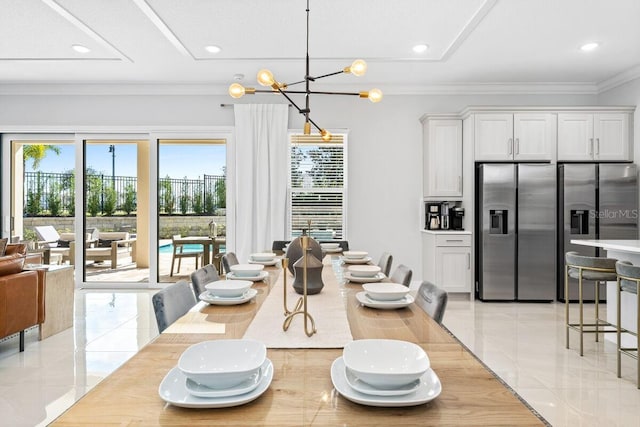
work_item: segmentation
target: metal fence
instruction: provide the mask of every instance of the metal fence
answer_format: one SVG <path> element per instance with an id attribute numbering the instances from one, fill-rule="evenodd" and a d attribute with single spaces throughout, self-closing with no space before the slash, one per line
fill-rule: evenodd
<path id="1" fill-rule="evenodd" d="M 224 175 L 204 175 L 204 179 L 183 179 L 161 178 L 158 184 L 158 199 L 160 212 L 166 214 L 214 214 L 216 209 L 226 207 L 226 184 Z M 74 174 L 33 172 L 24 172 L 24 216 L 73 216 L 75 211 L 75 179 Z M 137 178 L 128 176 L 87 175 L 85 183 L 87 189 L 86 193 L 87 211 L 91 214 L 122 214 L 135 213 L 137 208 Z"/>

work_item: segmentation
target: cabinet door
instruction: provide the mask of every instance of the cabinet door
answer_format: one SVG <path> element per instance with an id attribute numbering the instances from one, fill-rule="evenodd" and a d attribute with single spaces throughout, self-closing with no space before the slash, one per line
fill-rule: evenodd
<path id="1" fill-rule="evenodd" d="M 567 113 L 562 113 L 558 115 L 558 138 L 557 142 L 558 150 L 558 161 L 588 161 L 593 160 L 594 145 L 593 134 L 593 114 Z"/>
<path id="2" fill-rule="evenodd" d="M 453 119 L 448 120 L 428 120 L 426 126 L 428 127 L 424 150 L 425 154 L 424 171 L 425 176 L 424 185 L 424 197 L 462 197 L 462 121 Z"/>
<path id="3" fill-rule="evenodd" d="M 508 161 L 513 160 L 513 114 L 477 114 L 475 117 L 475 161 Z"/>
<path id="4" fill-rule="evenodd" d="M 624 113 L 603 113 L 594 115 L 594 159 L 604 161 L 630 161 L 629 136 L 629 115 Z"/>
<path id="5" fill-rule="evenodd" d="M 440 246 L 436 248 L 436 280 L 435 284 L 449 292 L 471 292 L 471 258 L 470 247 L 455 247 L 457 246 L 445 247 Z"/>
<path id="6" fill-rule="evenodd" d="M 552 160 L 554 150 L 556 143 L 556 133 L 555 116 L 552 114 L 514 114 L 514 160 L 524 161 L 535 160 Z"/>

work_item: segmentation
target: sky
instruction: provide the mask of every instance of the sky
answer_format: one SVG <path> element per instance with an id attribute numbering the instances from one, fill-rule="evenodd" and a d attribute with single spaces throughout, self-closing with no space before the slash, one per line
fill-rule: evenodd
<path id="1" fill-rule="evenodd" d="M 178 145 L 160 144 L 159 149 L 159 176 L 164 177 L 168 175 L 172 178 L 189 178 L 194 179 L 206 175 L 222 175 L 225 162 L 225 145 L 194 145 L 184 144 Z M 38 170 L 44 172 L 64 172 L 75 168 L 75 146 L 71 144 L 58 144 L 61 151 L 59 156 L 51 151 L 47 151 L 47 155 L 40 164 Z M 136 176 L 137 151 L 135 144 L 116 144 L 115 149 L 115 176 Z M 109 150 L 109 144 L 88 144 L 86 150 L 87 166 L 107 175 L 112 175 L 112 154 Z M 32 162 L 27 162 L 26 171 L 33 171 Z"/>

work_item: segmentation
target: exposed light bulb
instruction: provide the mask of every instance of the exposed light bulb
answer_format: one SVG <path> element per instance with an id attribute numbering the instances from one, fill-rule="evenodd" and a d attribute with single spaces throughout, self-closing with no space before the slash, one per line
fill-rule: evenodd
<path id="1" fill-rule="evenodd" d="M 326 142 L 328 142 L 332 140 L 332 134 L 328 131 L 324 129 L 323 128 L 320 132 L 321 136 L 321 139 Z"/>
<path id="2" fill-rule="evenodd" d="M 375 89 L 371 89 L 368 93 L 368 98 L 372 103 L 376 103 L 381 101 L 383 97 L 383 93 L 380 89 L 374 88 Z"/>
<path id="3" fill-rule="evenodd" d="M 241 84 L 237 83 L 234 83 L 229 86 L 228 92 L 230 96 L 234 98 L 238 98 L 242 97 L 246 93 L 245 89 Z"/>
<path id="4" fill-rule="evenodd" d="M 595 42 L 589 42 L 591 43 L 587 43 L 582 46 L 581 45 L 581 50 L 586 52 L 591 51 L 595 49 L 599 46 L 599 44 Z"/>
<path id="5" fill-rule="evenodd" d="M 262 69 L 258 72 L 257 76 L 257 80 L 260 85 L 265 86 L 272 86 L 275 82 L 274 76 L 273 76 L 272 72 L 266 69 Z"/>
<path id="6" fill-rule="evenodd" d="M 348 66 L 344 71 L 348 73 L 350 73 L 356 76 L 361 76 L 365 74 L 367 69 L 367 65 L 365 61 L 360 59 L 355 59 L 349 68 Z"/>

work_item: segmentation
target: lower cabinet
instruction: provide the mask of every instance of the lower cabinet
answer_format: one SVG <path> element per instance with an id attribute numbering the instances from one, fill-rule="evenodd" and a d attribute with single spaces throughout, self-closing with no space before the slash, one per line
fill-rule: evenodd
<path id="1" fill-rule="evenodd" d="M 470 293 L 472 289 L 471 232 L 441 231 L 423 231 L 423 273 L 424 279 L 449 292 L 458 293 Z"/>

